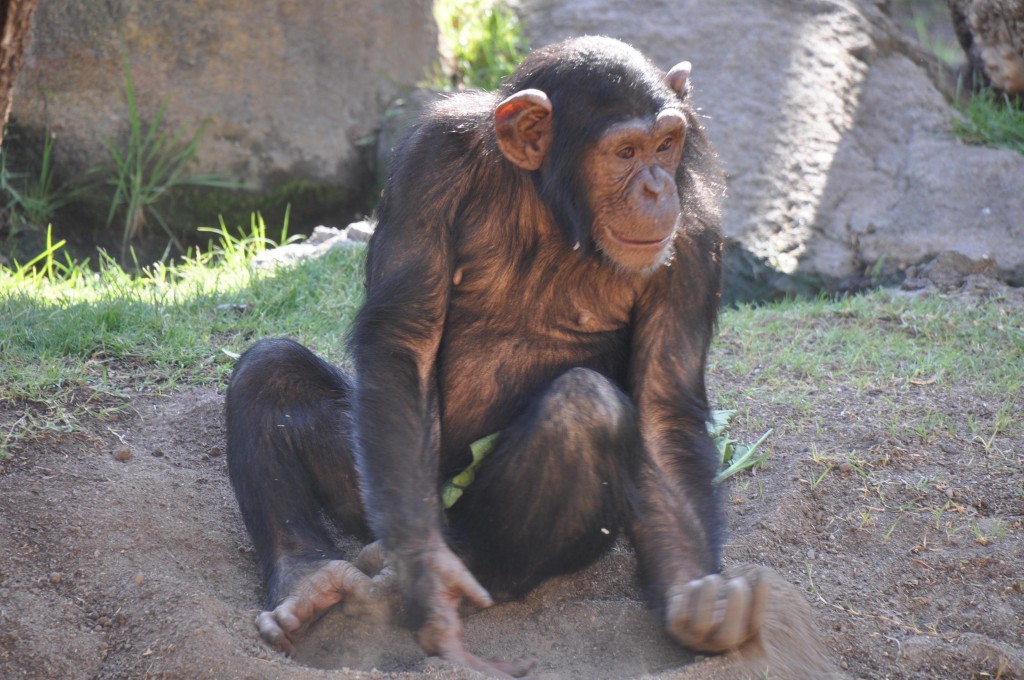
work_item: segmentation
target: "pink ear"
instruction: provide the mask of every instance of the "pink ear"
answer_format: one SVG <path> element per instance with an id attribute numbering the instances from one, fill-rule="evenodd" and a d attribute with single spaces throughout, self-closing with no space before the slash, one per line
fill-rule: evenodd
<path id="1" fill-rule="evenodd" d="M 666 77 L 666 83 L 681 97 L 685 97 L 687 90 L 687 82 L 692 69 L 692 64 L 688 61 L 684 61 L 677 64 L 670 69 Z"/>
<path id="2" fill-rule="evenodd" d="M 552 135 L 552 105 L 548 97 L 544 92 L 534 89 L 526 89 L 512 95 L 499 103 L 495 110 L 494 121 L 499 147 L 505 157 L 516 166 L 528 170 L 536 170 L 540 168 L 550 146 Z"/>

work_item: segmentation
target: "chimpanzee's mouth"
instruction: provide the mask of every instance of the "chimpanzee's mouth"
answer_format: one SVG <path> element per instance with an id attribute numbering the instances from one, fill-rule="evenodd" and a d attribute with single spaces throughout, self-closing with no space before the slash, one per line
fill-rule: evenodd
<path id="1" fill-rule="evenodd" d="M 626 237 L 613 230 L 609 229 L 609 233 L 616 241 L 628 246 L 638 248 L 643 248 L 662 247 L 669 243 L 672 238 L 674 232 L 671 232 L 661 239 L 639 239 Z"/>

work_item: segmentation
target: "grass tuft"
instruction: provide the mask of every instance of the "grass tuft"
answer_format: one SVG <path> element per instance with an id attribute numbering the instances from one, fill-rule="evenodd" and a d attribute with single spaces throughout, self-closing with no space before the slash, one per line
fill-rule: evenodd
<path id="1" fill-rule="evenodd" d="M 972 144 L 1006 148 L 1024 154 L 1024 108 L 1017 107 L 1007 94 L 998 95 L 990 90 L 984 90 L 973 95 L 967 103 L 958 106 L 958 110 L 961 115 L 953 119 L 952 123 L 955 134 L 967 143 Z"/>
<path id="2" fill-rule="evenodd" d="M 126 56 L 124 64 L 124 84 L 129 116 L 129 135 L 124 146 L 120 147 L 109 139 L 103 138 L 113 162 L 113 173 L 108 182 L 114 189 L 107 219 L 108 227 L 120 213 L 123 222 L 121 254 L 122 262 L 127 261 L 130 245 L 149 221 L 155 222 L 169 238 L 168 251 L 173 244 L 181 253 L 185 250 L 171 226 L 158 207 L 160 201 L 177 187 L 189 185 L 210 188 L 239 188 L 238 184 L 213 174 L 186 175 L 185 170 L 197 153 L 207 122 L 202 123 L 187 143 L 183 138 L 183 131 L 179 129 L 172 134 L 160 130 L 167 108 L 166 99 L 160 106 L 150 125 L 144 130 L 138 110 L 130 64 Z"/>
<path id="3" fill-rule="evenodd" d="M 46 129 L 37 172 L 33 173 L 16 172 L 9 169 L 7 147 L 0 148 L 0 225 L 6 224 L 9 237 L 22 229 L 39 228 L 47 224 L 58 210 L 80 197 L 89 188 L 85 186 L 72 187 L 57 182 L 52 156 L 55 140 L 54 135 Z"/>

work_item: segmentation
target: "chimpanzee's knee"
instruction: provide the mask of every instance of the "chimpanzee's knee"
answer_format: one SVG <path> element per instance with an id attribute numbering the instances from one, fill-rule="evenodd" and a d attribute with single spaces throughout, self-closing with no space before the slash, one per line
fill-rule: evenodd
<path id="1" fill-rule="evenodd" d="M 247 401 L 264 398 L 284 405 L 283 395 L 298 397 L 320 396 L 316 394 L 306 395 L 303 390 L 311 388 L 315 394 L 324 391 L 337 391 L 339 384 L 347 386 L 348 380 L 339 370 L 322 360 L 308 349 L 294 340 L 282 338 L 260 340 L 240 357 L 233 371 L 228 390 L 227 400 L 229 410 L 233 401 L 243 400 Z"/>
<path id="2" fill-rule="evenodd" d="M 613 383 L 594 371 L 575 367 L 556 379 L 536 398 L 528 410 L 503 431 L 492 452 L 485 459 L 476 478 L 450 512 L 453 525 L 464 542 L 469 563 L 488 588 L 515 595 L 522 594 L 549 576 L 582 568 L 604 553 L 614 542 L 628 515 L 643 446 L 632 401 Z"/>

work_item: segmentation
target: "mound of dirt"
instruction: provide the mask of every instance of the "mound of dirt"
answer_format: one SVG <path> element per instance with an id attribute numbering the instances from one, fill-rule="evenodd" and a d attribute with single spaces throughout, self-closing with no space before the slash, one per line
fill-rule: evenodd
<path id="1" fill-rule="evenodd" d="M 423 656 L 407 630 L 378 618 L 332 612 L 312 627 L 294 660 L 273 652 L 261 642 L 252 623 L 262 600 L 256 565 L 228 483 L 223 452 L 222 393 L 199 388 L 164 397 L 140 396 L 121 420 L 88 423 L 85 431 L 36 440 L 0 464 L 0 678 L 298 678 L 467 677 L 475 674 Z M 1024 618 L 1023 565 L 1024 471 L 1005 462 L 1024 447 L 1020 433 L 985 442 L 966 436 L 900 437 L 872 426 L 872 416 L 896 401 L 974 417 L 991 409 L 964 386 L 950 399 L 927 385 L 857 390 L 839 384 L 816 419 L 758 408 L 771 422 L 784 424 L 769 441 L 774 451 L 765 469 L 731 480 L 728 494 L 732 536 L 726 548 L 726 564 L 755 563 L 773 567 L 808 604 L 834 660 L 849 676 L 869 678 L 1024 677 L 1024 657 L 1019 638 Z M 697 658 L 667 641 L 644 608 L 635 583 L 633 555 L 624 544 L 588 571 L 550 581 L 521 602 L 499 605 L 466 618 L 468 648 L 487 657 L 535 659 L 537 678 L 726 678 L 744 675 L 732 657 Z M 849 452 L 854 463 L 824 463 L 814 452 Z M 0 408 L 0 426 L 18 416 L 9 405 Z M 736 437 L 757 437 L 737 424 Z"/>

